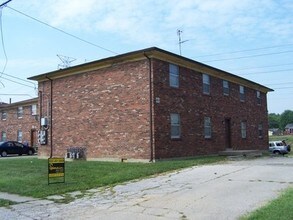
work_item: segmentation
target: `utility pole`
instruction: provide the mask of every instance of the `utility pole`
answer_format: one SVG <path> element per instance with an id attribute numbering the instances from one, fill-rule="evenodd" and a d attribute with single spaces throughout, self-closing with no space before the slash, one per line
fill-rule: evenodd
<path id="1" fill-rule="evenodd" d="M 178 29 L 177 32 L 179 43 L 179 49 L 180 55 L 182 55 L 181 50 L 181 44 L 186 42 L 189 40 L 186 40 L 182 41 L 181 38 L 181 34 L 184 32 L 182 30 Z"/>
<path id="2" fill-rule="evenodd" d="M 7 4 L 11 1 L 13 0 L 9 0 L 5 2 L 0 5 L 0 8 L 6 6 L 6 4 Z"/>

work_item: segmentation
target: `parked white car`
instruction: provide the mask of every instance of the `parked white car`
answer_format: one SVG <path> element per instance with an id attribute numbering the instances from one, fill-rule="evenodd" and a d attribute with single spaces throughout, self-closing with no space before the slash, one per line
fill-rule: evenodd
<path id="1" fill-rule="evenodd" d="M 269 144 L 269 151 L 275 154 L 283 154 L 281 155 L 287 154 L 289 153 L 291 149 L 290 150 L 290 145 L 287 145 L 285 141 L 270 141 Z"/>

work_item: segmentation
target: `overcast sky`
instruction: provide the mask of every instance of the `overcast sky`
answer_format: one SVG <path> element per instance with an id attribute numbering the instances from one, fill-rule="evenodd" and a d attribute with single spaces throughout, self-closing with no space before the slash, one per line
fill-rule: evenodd
<path id="1" fill-rule="evenodd" d="M 293 0 L 158 0 L 43 0 L 12 0 L 8 5 L 0 10 L 1 21 L 0 68 L 0 87 L 0 102 L 9 102 L 10 97 L 14 102 L 31 98 L 37 96 L 37 90 L 33 81 L 25 81 L 29 77 L 56 70 L 61 61 L 56 54 L 76 59 L 71 66 L 132 51 L 155 46 L 171 52 L 179 54 L 177 29 L 182 30 L 182 55 L 187 57 L 224 70 L 264 85 L 276 90 L 268 94 L 268 107 L 269 113 L 281 113 L 287 109 L 293 110 Z M 59 28 L 60 32 L 43 23 Z M 1 5 L 7 0 L 0 0 Z M 40 23 L 33 19 L 45 22 Z"/>

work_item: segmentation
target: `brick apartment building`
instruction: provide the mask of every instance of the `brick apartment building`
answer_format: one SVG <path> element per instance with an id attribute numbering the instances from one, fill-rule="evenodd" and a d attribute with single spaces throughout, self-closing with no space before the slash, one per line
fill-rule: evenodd
<path id="1" fill-rule="evenodd" d="M 35 99 L 31 99 L 23 101 L 10 104 L 5 103 L 1 103 L 0 106 L 1 119 L 0 122 L 0 130 L 1 134 L 0 141 L 4 141 L 9 140 L 18 141 L 23 143 L 27 143 L 31 146 L 37 146 L 37 130 L 39 129 L 38 116 L 38 112 L 37 108 L 38 104 L 38 98 L 33 98 Z"/>
<path id="2" fill-rule="evenodd" d="M 152 161 L 159 159 L 215 154 L 226 149 L 241 150 L 267 150 L 268 142 L 267 94 L 271 89 L 224 71 L 154 47 L 108 58 L 35 76 L 29 79 L 38 81 L 39 89 L 39 95 L 40 117 L 48 118 L 48 142 L 39 148 L 39 157 L 56 156 L 65 156 L 68 149 L 72 147 L 82 147 L 86 149 L 86 159 L 113 160 L 129 159 Z"/>

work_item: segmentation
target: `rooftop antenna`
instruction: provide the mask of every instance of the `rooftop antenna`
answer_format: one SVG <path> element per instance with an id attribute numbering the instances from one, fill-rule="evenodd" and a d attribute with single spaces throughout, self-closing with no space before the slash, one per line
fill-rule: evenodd
<path id="1" fill-rule="evenodd" d="M 179 49 L 180 55 L 182 55 L 181 48 L 181 44 L 185 43 L 186 42 L 190 40 L 186 40 L 182 41 L 181 36 L 181 34 L 184 32 L 182 30 L 178 29 L 177 32 L 179 43 Z"/>
<path id="2" fill-rule="evenodd" d="M 63 63 L 59 64 L 58 64 L 57 68 L 60 69 L 64 69 L 70 67 L 70 64 L 77 59 L 74 58 L 61 55 L 56 54 L 58 55 L 57 56 L 61 61 Z"/>

